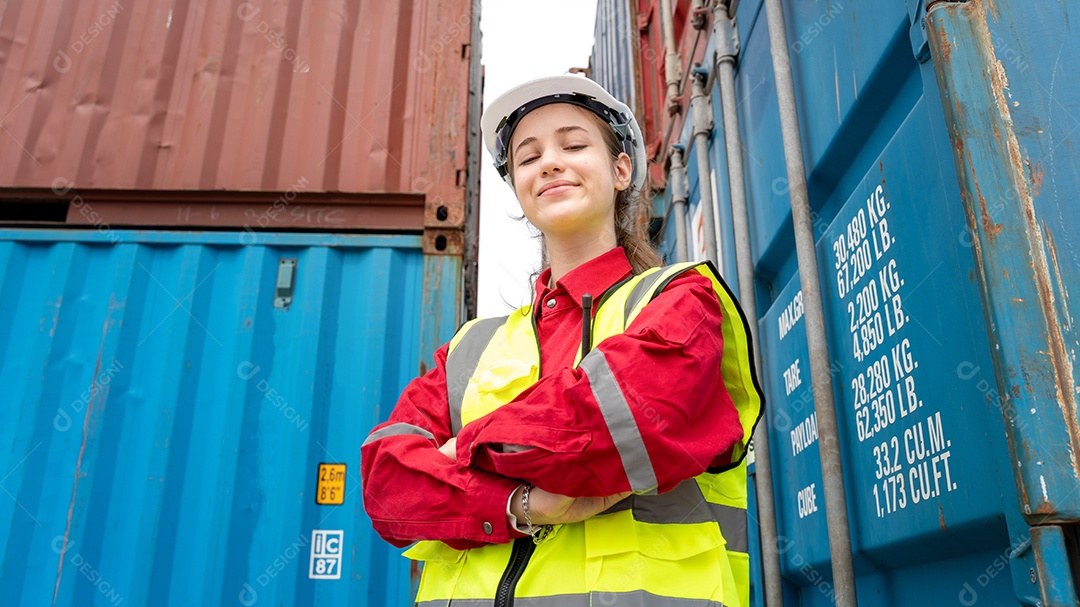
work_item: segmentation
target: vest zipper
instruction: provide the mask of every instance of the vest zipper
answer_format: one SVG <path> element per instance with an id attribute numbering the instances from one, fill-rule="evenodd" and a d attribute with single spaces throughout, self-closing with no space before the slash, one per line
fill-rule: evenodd
<path id="1" fill-rule="evenodd" d="M 513 607 L 515 588 L 536 548 L 532 537 L 515 538 L 509 561 L 497 588 L 493 607 Z"/>
<path id="2" fill-rule="evenodd" d="M 515 538 L 508 564 L 498 585 L 494 602 L 494 607 L 513 607 L 515 588 L 537 546 L 531 537 Z M 582 300 L 583 320 L 581 349 L 583 358 L 591 349 L 592 297 L 586 293 Z M 534 311 L 531 318 L 536 340 L 538 359 L 540 359 L 540 344 L 536 316 Z M 541 374 L 538 370 L 538 379 Z"/>

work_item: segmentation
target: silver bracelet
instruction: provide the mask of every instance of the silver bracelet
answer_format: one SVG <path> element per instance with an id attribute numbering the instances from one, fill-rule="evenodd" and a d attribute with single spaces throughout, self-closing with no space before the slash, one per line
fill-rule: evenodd
<path id="1" fill-rule="evenodd" d="M 529 497 L 530 491 L 534 486 L 530 484 L 525 484 L 522 494 L 522 507 L 528 534 L 532 537 L 534 544 L 538 545 L 548 536 L 552 529 L 552 525 L 546 525 L 534 526 L 532 523 L 529 508 Z"/>

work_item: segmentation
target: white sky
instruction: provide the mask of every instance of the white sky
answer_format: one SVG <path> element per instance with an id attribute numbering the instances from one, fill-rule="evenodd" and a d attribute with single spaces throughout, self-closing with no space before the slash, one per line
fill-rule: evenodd
<path id="1" fill-rule="evenodd" d="M 592 50 L 596 0 L 547 0 L 543 2 L 523 2 L 519 0 L 481 0 L 482 60 L 485 71 L 484 107 L 505 91 L 523 82 L 541 77 L 566 73 L 571 67 L 587 67 Z M 478 317 L 499 316 L 528 303 L 529 277 L 538 266 L 540 258 L 538 244 L 524 222 L 511 218 L 521 216 L 521 210 L 512 191 L 498 175 L 485 148 L 482 157 L 480 216 Z"/>

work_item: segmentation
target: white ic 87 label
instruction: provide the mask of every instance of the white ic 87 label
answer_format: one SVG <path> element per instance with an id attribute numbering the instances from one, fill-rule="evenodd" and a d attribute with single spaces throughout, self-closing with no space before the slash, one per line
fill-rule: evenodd
<path id="1" fill-rule="evenodd" d="M 343 530 L 321 530 L 315 529 L 312 534 L 311 553 L 309 579 L 340 579 L 343 545 Z"/>

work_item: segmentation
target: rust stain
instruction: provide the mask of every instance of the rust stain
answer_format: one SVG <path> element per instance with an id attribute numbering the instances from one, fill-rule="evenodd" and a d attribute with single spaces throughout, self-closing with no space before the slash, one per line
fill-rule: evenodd
<path id="1" fill-rule="evenodd" d="M 1043 515 L 1052 515 L 1056 513 L 1056 508 L 1051 503 L 1044 501 L 1040 501 L 1039 505 L 1033 512 L 1034 514 Z"/>
<path id="2" fill-rule="evenodd" d="M 943 509 L 940 503 L 938 504 L 939 524 L 940 529 L 944 532 L 947 532 L 947 527 L 944 515 Z"/>
<path id="3" fill-rule="evenodd" d="M 976 32 L 990 59 L 991 90 L 994 96 L 1002 122 L 1006 127 L 1007 145 L 1009 161 L 1006 167 L 1012 171 L 1011 180 L 1019 195 L 1018 199 L 1023 210 L 1024 227 L 1029 245 L 1029 254 L 1041 312 L 1046 328 L 1047 344 L 1053 370 L 1057 403 L 1061 411 L 1070 440 L 1070 461 L 1074 476 L 1080 479 L 1080 464 L 1077 460 L 1076 450 L 1080 447 L 1080 427 L 1077 422 L 1077 412 L 1074 377 L 1072 363 L 1065 346 L 1064 337 L 1056 314 L 1053 289 L 1043 232 L 1037 223 L 1032 194 L 1025 179 L 1024 164 L 1004 93 L 1008 84 L 1002 64 L 995 58 L 984 13 L 981 19 L 973 19 L 977 26 Z M 980 11 L 981 5 L 977 4 L 973 10 Z"/>
<path id="4" fill-rule="evenodd" d="M 938 41 L 937 47 L 940 54 L 940 62 L 947 64 L 951 62 L 951 44 L 948 38 L 947 32 L 943 29 L 938 29 L 936 34 Z"/>
<path id="5" fill-rule="evenodd" d="M 1067 326 L 1071 327 L 1073 323 L 1072 319 L 1069 315 L 1069 296 L 1066 284 L 1063 280 L 1061 275 L 1056 245 L 1054 241 L 1052 233 L 1047 229 L 1044 222 L 1043 230 L 1046 235 L 1047 243 L 1058 286 L 1058 290 L 1061 296 L 1062 304 L 1061 308 L 1066 321 Z"/>
<path id="6" fill-rule="evenodd" d="M 1000 136 L 1005 158 L 1000 176 L 995 175 L 993 195 L 1016 194 L 1020 219 L 1012 229 L 1026 247 L 1031 274 L 1015 256 L 1024 252 L 1010 241 L 1011 257 L 995 249 L 995 257 L 1011 263 L 1011 271 L 1032 279 L 1045 331 L 1031 337 L 1045 341 L 1045 353 L 1036 353 L 1035 347 L 1025 349 L 1039 359 L 1024 362 L 1024 366 L 1041 372 L 1052 371 L 1055 394 L 1047 398 L 1035 399 L 1032 404 L 1046 414 L 1055 403 L 1061 411 L 1062 421 L 1069 435 L 1068 451 L 1073 477 L 1080 478 L 1077 451 L 1080 447 L 1080 427 L 1077 422 L 1076 389 L 1072 360 L 1068 356 L 1054 298 L 1053 279 L 1048 258 L 1054 255 L 1052 250 L 1048 255 L 1044 235 L 1034 211 L 1033 194 L 1036 179 L 1027 173 L 1006 97 L 1009 85 L 1003 65 L 996 57 L 989 30 L 987 8 L 996 16 L 996 7 L 982 0 L 964 3 L 963 9 L 976 51 L 981 52 L 989 87 L 998 114 L 995 121 L 1001 128 L 994 136 Z M 1006 437 L 1016 460 L 1013 465 L 1025 514 L 1031 517 L 1030 474 L 1020 469 L 1023 464 L 1043 459 L 1044 452 L 1034 453 L 1025 442 L 1026 433 L 1011 431 Z M 974 224 L 972 215 L 981 211 L 980 223 L 988 238 L 980 244 L 993 248 L 998 245 L 993 240 L 1003 227 L 991 221 L 970 154 L 959 155 L 963 149 L 955 144 L 958 133 L 954 133 L 954 147 L 960 166 L 966 161 L 979 209 L 967 210 L 969 225 Z M 937 43 L 941 63 L 949 61 L 948 40 L 935 30 L 933 38 Z M 1034 514 L 1054 514 L 1055 506 L 1040 498 L 1034 501 L 1038 507 Z M 974 239 L 977 268 L 982 275 L 987 275 L 979 247 L 980 239 Z M 1045 381 L 1037 381 L 1032 394 L 1045 394 L 1049 387 Z M 1009 392 L 1018 378 L 1013 378 L 1008 384 Z M 999 181 L 1007 189 L 998 193 Z M 958 103 L 956 119 L 962 115 Z"/>
<path id="7" fill-rule="evenodd" d="M 1033 195 L 1037 198 L 1040 194 L 1043 181 L 1045 177 L 1045 170 L 1037 162 L 1032 168 L 1032 177 Z"/>
<path id="8" fill-rule="evenodd" d="M 1003 225 L 999 223 L 993 223 L 990 217 L 986 201 L 982 193 L 975 170 L 975 166 L 969 151 L 967 154 L 968 165 L 971 173 L 972 182 L 975 188 L 978 201 L 981 212 L 979 219 L 983 229 L 987 236 L 988 241 L 992 244 L 997 236 L 1003 230 Z"/>
<path id="9" fill-rule="evenodd" d="M 985 275 L 985 269 L 981 247 L 981 242 L 977 235 L 976 220 L 974 214 L 973 205 L 969 199 L 970 197 L 966 192 L 962 191 L 961 195 L 967 202 L 962 206 L 971 234 L 971 243 L 974 250 L 976 267 L 981 277 Z M 958 142 L 962 148 L 962 139 L 957 135 L 953 140 Z M 975 277 L 973 270 L 969 276 L 973 281 Z"/>

